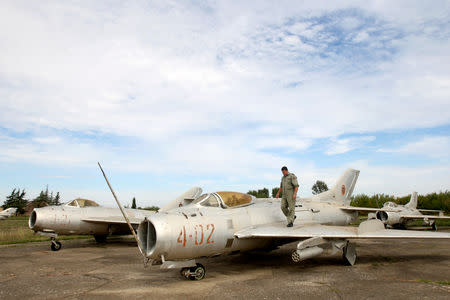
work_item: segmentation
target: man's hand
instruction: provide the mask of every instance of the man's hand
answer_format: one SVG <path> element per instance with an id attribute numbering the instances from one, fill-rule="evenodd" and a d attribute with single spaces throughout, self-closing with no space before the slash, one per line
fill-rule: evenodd
<path id="1" fill-rule="evenodd" d="M 277 193 L 275 198 L 279 198 L 280 193 L 282 193 L 282 189 L 281 186 Z"/>
<path id="2" fill-rule="evenodd" d="M 294 201 L 297 197 L 298 187 L 295 187 L 294 189 L 294 193 L 293 197 Z"/>

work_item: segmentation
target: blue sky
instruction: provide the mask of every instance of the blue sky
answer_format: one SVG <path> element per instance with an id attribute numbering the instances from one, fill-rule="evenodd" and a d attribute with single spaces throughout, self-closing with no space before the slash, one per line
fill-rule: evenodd
<path id="1" fill-rule="evenodd" d="M 300 178 L 302 196 L 310 196 L 312 183 L 319 178 L 330 185 L 348 166 L 362 170 L 355 193 L 388 193 L 401 196 L 416 190 L 421 193 L 450 189 L 450 1 L 365 1 L 306 1 L 302 2 L 240 1 L 139 1 L 135 2 L 43 1 L 32 3 L 25 1 L 2 1 L 0 9 L 0 201 L 15 187 L 25 188 L 33 199 L 48 183 L 50 190 L 59 191 L 65 201 L 81 196 L 112 206 L 113 202 L 96 164 L 101 161 L 120 197 L 126 204 L 135 195 L 139 205 L 161 205 L 196 184 L 207 190 L 243 190 L 278 186 L 281 166 L 286 165 Z"/>

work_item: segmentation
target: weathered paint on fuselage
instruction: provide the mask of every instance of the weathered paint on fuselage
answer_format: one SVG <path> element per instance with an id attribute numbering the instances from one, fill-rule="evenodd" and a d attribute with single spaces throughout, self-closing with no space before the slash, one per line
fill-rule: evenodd
<path id="1" fill-rule="evenodd" d="M 243 207 L 225 209 L 218 207 L 205 207 L 198 204 L 194 204 L 150 216 L 147 221 L 140 223 L 138 236 L 144 246 L 148 258 L 159 260 L 163 254 L 165 260 L 173 260 L 190 259 L 242 251 L 268 248 L 292 241 L 290 240 L 278 241 L 276 245 L 273 239 L 244 239 L 240 240 L 234 237 L 234 233 L 242 229 L 257 225 L 274 223 L 286 221 L 286 217 L 281 212 L 279 199 L 257 199 L 253 204 Z M 357 212 L 346 212 L 338 208 L 337 204 L 332 203 L 310 202 L 297 202 L 295 224 L 347 225 L 356 220 Z M 154 229 L 156 238 L 148 234 Z"/>
<path id="2" fill-rule="evenodd" d="M 36 232 L 40 231 L 68 235 L 72 234 L 87 235 L 131 234 L 127 224 L 115 224 L 87 222 L 82 220 L 93 217 L 100 218 L 123 218 L 119 209 L 115 208 L 99 207 L 75 207 L 63 205 L 64 206 L 51 206 L 34 209 L 29 220 L 29 227 Z M 128 216 L 143 219 L 153 212 L 131 209 L 126 209 Z"/>

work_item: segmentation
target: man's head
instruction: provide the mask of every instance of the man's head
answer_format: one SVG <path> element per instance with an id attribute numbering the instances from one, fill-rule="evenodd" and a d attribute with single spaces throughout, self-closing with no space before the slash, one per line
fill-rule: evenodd
<path id="1" fill-rule="evenodd" d="M 281 169 L 281 170 L 283 174 L 283 175 L 287 175 L 289 172 L 288 173 L 288 168 L 285 166 L 284 165 Z"/>

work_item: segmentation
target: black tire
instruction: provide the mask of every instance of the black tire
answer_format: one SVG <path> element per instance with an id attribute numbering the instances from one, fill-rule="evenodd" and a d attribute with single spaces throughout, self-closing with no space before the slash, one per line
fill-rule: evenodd
<path id="1" fill-rule="evenodd" d="M 54 251 L 59 251 L 61 249 L 62 245 L 59 241 L 55 241 L 51 243 L 51 250 Z"/>
<path id="2" fill-rule="evenodd" d="M 436 224 L 434 221 L 434 224 L 433 222 L 431 226 L 434 231 L 437 231 L 438 229 Z"/>
<path id="3" fill-rule="evenodd" d="M 107 237 L 107 235 L 94 235 L 95 241 L 98 243 L 106 243 Z"/>
<path id="4" fill-rule="evenodd" d="M 180 270 L 180 274 L 181 276 L 186 278 L 187 280 L 188 276 L 186 276 L 186 273 L 188 272 L 185 272 L 191 268 L 183 268 Z"/>
<path id="5" fill-rule="evenodd" d="M 191 280 L 201 280 L 205 277 L 206 273 L 205 267 L 202 265 L 198 263 L 197 263 L 195 267 L 190 268 L 190 272 L 195 273 L 188 278 Z"/>

